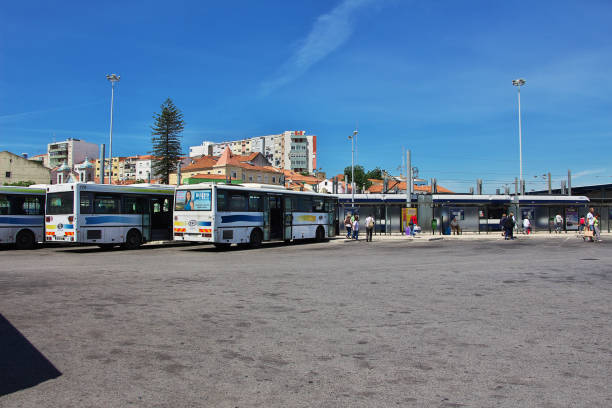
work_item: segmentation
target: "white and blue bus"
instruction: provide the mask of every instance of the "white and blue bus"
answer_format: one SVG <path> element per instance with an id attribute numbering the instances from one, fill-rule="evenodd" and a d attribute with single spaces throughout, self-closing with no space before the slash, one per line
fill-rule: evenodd
<path id="1" fill-rule="evenodd" d="M 45 220 L 46 242 L 94 244 L 104 248 L 110 248 L 118 244 L 127 249 L 135 249 L 146 241 L 172 240 L 172 207 L 174 186 L 145 184 L 128 186 L 84 183 L 71 183 L 47 186 Z"/>
<path id="2" fill-rule="evenodd" d="M 18 249 L 33 249 L 36 243 L 44 241 L 44 225 L 45 191 L 44 186 L 26 187 L 22 187 L 0 186 L 0 244 L 15 244 Z"/>
<path id="3" fill-rule="evenodd" d="M 174 240 L 214 243 L 217 247 L 227 247 L 232 244 L 247 245 L 257 248 L 264 241 L 288 241 L 300 239 L 314 239 L 321 241 L 335 235 L 337 198 L 331 195 L 308 192 L 298 192 L 277 187 L 254 184 L 231 185 L 208 183 L 178 186 L 175 195 L 174 220 Z"/>

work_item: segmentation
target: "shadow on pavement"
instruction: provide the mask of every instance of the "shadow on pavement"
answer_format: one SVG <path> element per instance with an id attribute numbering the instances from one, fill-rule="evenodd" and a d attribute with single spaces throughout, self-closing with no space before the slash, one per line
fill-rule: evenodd
<path id="1" fill-rule="evenodd" d="M 76 253 L 93 253 L 116 252 L 127 252 L 158 249 L 162 248 L 181 247 L 187 247 L 196 245 L 200 245 L 198 243 L 186 242 L 188 243 L 180 242 L 175 243 L 155 244 L 147 244 L 143 245 L 137 249 L 131 250 L 122 248 L 118 245 L 110 248 L 101 248 L 97 246 L 83 246 L 61 247 L 57 247 L 57 252 Z"/>
<path id="2" fill-rule="evenodd" d="M 221 252 L 244 251 L 255 251 L 263 249 L 276 248 L 291 246 L 312 244 L 317 242 L 311 239 L 304 239 L 302 240 L 292 241 L 288 243 L 282 241 L 272 242 L 268 242 L 264 243 L 258 248 L 252 248 L 247 245 L 233 245 L 229 247 L 221 248 L 216 247 L 212 244 L 202 244 L 197 247 L 193 248 L 189 248 L 183 249 L 187 251 L 206 252 Z"/>
<path id="3" fill-rule="evenodd" d="M 63 374 L 48 360 L 0 313 L 0 396 L 5 395 L 37 385 L 45 381 L 59 377 Z"/>

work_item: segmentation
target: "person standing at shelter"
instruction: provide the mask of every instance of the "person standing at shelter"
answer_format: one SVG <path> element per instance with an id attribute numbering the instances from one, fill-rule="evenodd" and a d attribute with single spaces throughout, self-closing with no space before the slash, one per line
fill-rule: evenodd
<path id="1" fill-rule="evenodd" d="M 432 229 L 432 235 L 435 235 L 437 226 L 437 219 L 435 218 L 433 218 L 431 223 Z"/>
<path id="2" fill-rule="evenodd" d="M 555 217 L 555 232 L 557 233 L 561 233 L 563 225 L 563 219 L 561 215 L 559 214 L 558 213 Z"/>
<path id="3" fill-rule="evenodd" d="M 353 238 L 356 240 L 358 240 L 359 228 L 359 216 L 357 215 L 354 216 L 354 221 L 352 226 L 353 234 Z"/>
<path id="4" fill-rule="evenodd" d="M 502 232 L 502 236 L 504 236 L 504 238 L 507 238 L 507 234 L 506 225 L 507 216 L 506 213 L 503 213 L 499 224 L 501 228 Z"/>
<path id="5" fill-rule="evenodd" d="M 595 241 L 598 242 L 602 242 L 600 234 L 600 215 L 601 214 L 597 213 L 594 218 L 593 228 L 594 228 Z"/>
<path id="6" fill-rule="evenodd" d="M 513 240 L 514 238 L 514 228 L 515 226 L 514 215 L 511 211 L 506 219 L 505 223 L 506 231 L 506 237 L 505 239 Z"/>
<path id="7" fill-rule="evenodd" d="M 589 208 L 589 212 L 587 214 L 587 222 L 589 231 L 594 231 L 594 223 L 595 219 L 594 212 L 594 208 L 590 207 L 592 208 Z M 593 236 L 590 237 L 590 242 L 592 242 L 594 241 Z"/>
<path id="8" fill-rule="evenodd" d="M 579 221 L 579 231 L 581 234 L 584 230 L 585 226 L 585 218 L 586 217 L 582 216 Z"/>
<path id="9" fill-rule="evenodd" d="M 351 215 L 352 214 L 348 213 L 344 221 L 345 226 L 347 233 L 346 238 L 351 239 L 352 224 L 351 219 Z"/>
<path id="10" fill-rule="evenodd" d="M 531 231 L 531 224 L 529 218 L 526 216 L 523 221 L 523 229 L 526 234 L 529 235 Z"/>
<path id="11" fill-rule="evenodd" d="M 453 217 L 450 224 L 453 235 L 457 235 L 460 233 L 459 224 L 457 217 Z"/>
<path id="12" fill-rule="evenodd" d="M 374 219 L 371 214 L 369 214 L 365 221 L 366 229 L 366 242 L 372 242 L 372 238 L 374 226 L 375 225 L 374 220 Z"/>

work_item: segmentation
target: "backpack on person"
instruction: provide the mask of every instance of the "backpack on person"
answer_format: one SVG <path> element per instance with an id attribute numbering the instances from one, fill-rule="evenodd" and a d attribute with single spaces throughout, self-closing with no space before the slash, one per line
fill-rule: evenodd
<path id="1" fill-rule="evenodd" d="M 370 229 L 374 227 L 374 222 L 372 218 L 369 218 L 367 223 L 366 227 Z"/>

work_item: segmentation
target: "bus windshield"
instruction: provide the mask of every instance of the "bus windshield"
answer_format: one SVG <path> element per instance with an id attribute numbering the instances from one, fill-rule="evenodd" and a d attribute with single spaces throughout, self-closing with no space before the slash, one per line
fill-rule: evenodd
<path id="1" fill-rule="evenodd" d="M 211 189 L 193 190 L 189 190 L 176 190 L 175 206 L 175 210 L 180 211 L 211 211 Z"/>
<path id="2" fill-rule="evenodd" d="M 73 205 L 74 199 L 74 192 L 60 192 L 58 193 L 50 193 L 47 195 L 46 212 L 47 214 L 51 215 L 70 214 L 74 213 Z"/>

